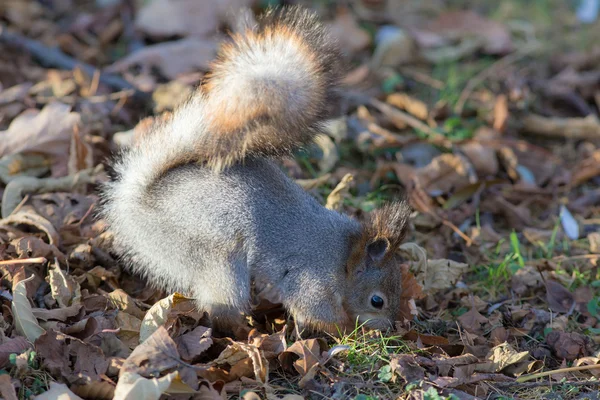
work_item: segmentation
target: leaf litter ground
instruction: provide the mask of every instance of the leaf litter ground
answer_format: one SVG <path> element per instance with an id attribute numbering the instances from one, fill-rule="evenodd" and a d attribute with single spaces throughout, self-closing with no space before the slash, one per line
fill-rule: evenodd
<path id="1" fill-rule="evenodd" d="M 341 337 L 319 334 L 297 336 L 293 324 L 269 293 L 258 293 L 246 326 L 229 333 L 213 331 L 206 316 L 182 294 L 162 293 L 124 270 L 111 252 L 111 235 L 94 215 L 98 205 L 97 186 L 110 172 L 105 159 L 118 148 L 131 145 L 150 122 L 185 99 L 200 81 L 226 30 L 240 31 L 240 14 L 249 21 L 270 2 L 232 1 L 135 1 L 9 0 L 0 4 L 0 189 L 2 200 L 0 227 L 0 298 L 0 393 L 3 398 L 75 399 L 174 398 L 332 398 L 471 399 L 475 398 L 566 399 L 598 398 L 600 370 L 600 187 L 600 89 L 599 50 L 595 42 L 600 27 L 591 11 L 567 2 L 399 1 L 302 2 L 318 10 L 341 44 L 351 68 L 344 80 L 347 89 L 336 116 L 315 146 L 282 163 L 284 170 L 324 204 L 360 218 L 383 203 L 405 193 L 414 209 L 409 238 L 401 249 L 404 259 L 403 314 L 392 332 L 367 331 L 361 327 Z"/>

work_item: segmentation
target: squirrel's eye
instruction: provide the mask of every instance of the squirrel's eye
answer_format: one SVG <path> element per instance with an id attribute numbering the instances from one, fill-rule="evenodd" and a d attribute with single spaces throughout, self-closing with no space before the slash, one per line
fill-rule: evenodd
<path id="1" fill-rule="evenodd" d="M 384 301 L 380 296 L 374 295 L 371 299 L 371 305 L 376 308 L 379 309 L 380 309 L 383 307 L 384 303 Z"/>

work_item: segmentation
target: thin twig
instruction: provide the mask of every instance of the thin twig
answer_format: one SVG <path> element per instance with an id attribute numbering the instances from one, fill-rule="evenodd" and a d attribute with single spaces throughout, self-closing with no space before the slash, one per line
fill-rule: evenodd
<path id="1" fill-rule="evenodd" d="M 570 372 L 583 371 L 585 370 L 600 369 L 600 364 L 595 364 L 593 365 L 586 365 L 582 366 L 565 368 L 549 371 L 527 375 L 522 376 L 517 379 L 517 382 L 522 383 L 520 382 L 525 382 L 530 380 L 561 373 Z"/>
<path id="2" fill-rule="evenodd" d="M 47 261 L 47 259 L 43 257 L 39 257 L 35 258 L 21 259 L 16 259 L 0 261 L 0 265 L 10 265 L 29 264 L 38 264 L 43 263 Z"/>
<path id="3" fill-rule="evenodd" d="M 515 382 L 505 382 L 493 384 L 503 389 L 511 388 L 520 389 L 526 389 L 539 387 L 550 386 L 560 386 L 564 385 L 577 386 L 600 386 L 600 380 L 591 380 L 587 381 L 562 381 L 558 382 L 552 381 L 528 382 L 527 383 Z"/>

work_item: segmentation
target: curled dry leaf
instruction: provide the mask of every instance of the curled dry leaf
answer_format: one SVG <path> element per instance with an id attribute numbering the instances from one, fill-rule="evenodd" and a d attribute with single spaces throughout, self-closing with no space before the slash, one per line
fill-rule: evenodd
<path id="1" fill-rule="evenodd" d="M 573 365 L 576 367 L 578 366 L 591 365 L 596 365 L 600 364 L 600 358 L 596 357 L 583 357 L 574 361 Z M 600 369 L 591 369 L 590 371 L 596 378 L 600 377 Z"/>
<path id="2" fill-rule="evenodd" d="M 419 168 L 415 171 L 415 175 L 421 186 L 430 196 L 436 196 L 448 193 L 471 183 L 471 167 L 465 159 L 459 155 L 447 153 L 434 158 L 426 167 Z"/>
<path id="3" fill-rule="evenodd" d="M 416 356 L 411 354 L 395 354 L 391 356 L 390 365 L 392 373 L 399 375 L 403 379 L 408 383 L 416 381 L 420 381 L 424 379 L 425 373 L 425 369 L 420 366 L 416 359 Z"/>
<path id="4" fill-rule="evenodd" d="M 353 175 L 348 173 L 342 179 L 338 184 L 332 191 L 327 198 L 326 204 L 326 208 L 333 210 L 339 210 L 342 208 L 344 199 L 348 196 L 353 180 Z"/>
<path id="5" fill-rule="evenodd" d="M 180 336 L 175 339 L 178 349 L 182 359 L 190 361 L 205 351 L 214 343 L 211 337 L 212 333 L 212 329 L 202 326 L 198 326 L 192 331 Z"/>
<path id="6" fill-rule="evenodd" d="M 458 318 L 458 320 L 466 331 L 474 334 L 481 333 L 483 324 L 487 324 L 489 322 L 488 319 L 477 311 L 476 308 L 471 308 L 471 310 L 465 313 Z"/>
<path id="7" fill-rule="evenodd" d="M 53 169 L 53 176 L 60 176 L 68 174 L 66 164 L 73 133 L 76 128 L 80 123 L 79 113 L 71 112 L 71 106 L 57 102 L 53 102 L 46 105 L 42 110 L 30 109 L 25 111 L 13 120 L 6 131 L 0 131 L 0 156 L 28 152 L 33 152 L 51 155 L 55 161 Z"/>
<path id="8" fill-rule="evenodd" d="M 262 353 L 255 345 L 232 341 L 221 353 L 218 358 L 210 363 L 211 369 L 207 373 L 199 372 L 200 375 L 212 381 L 216 378 L 229 382 L 239 379 L 243 377 L 253 378 L 265 384 L 268 379 L 268 362 Z M 217 367 L 225 365 L 230 366 L 229 372 Z"/>
<path id="9" fill-rule="evenodd" d="M 136 300 L 134 299 L 121 289 L 117 289 L 107 295 L 114 307 L 126 313 L 130 314 L 139 319 L 143 319 L 146 313 L 140 309 L 140 307 L 136 304 Z"/>
<path id="10" fill-rule="evenodd" d="M 253 329 L 249 334 L 248 343 L 257 347 L 263 354 L 266 359 L 272 359 L 278 357 L 282 352 L 286 350 L 287 346 L 285 338 L 286 326 L 284 326 L 280 331 L 270 335 L 266 334 L 260 334 L 257 330 Z"/>
<path id="11" fill-rule="evenodd" d="M 68 275 L 62 270 L 57 261 L 48 272 L 48 283 L 50 284 L 52 297 L 58 303 L 61 308 L 65 308 L 74 305 L 80 304 L 81 300 L 81 295 L 79 283 L 70 275 Z"/>
<path id="12" fill-rule="evenodd" d="M 426 293 L 430 294 L 453 286 L 467 269 L 468 265 L 463 263 L 459 263 L 452 260 L 443 259 L 433 260 L 427 260 L 427 253 L 423 248 L 414 243 L 405 243 L 400 246 L 399 250 L 400 254 L 408 259 L 411 263 L 411 269 L 414 273 L 416 279 Z"/>
<path id="13" fill-rule="evenodd" d="M 163 299 L 162 299 L 153 305 L 146 313 L 144 317 L 139 331 L 140 339 L 140 343 L 141 343 L 148 339 L 160 326 L 164 325 L 171 310 L 179 304 L 192 302 L 191 300 L 178 293 L 175 293 Z"/>
<path id="14" fill-rule="evenodd" d="M 16 286 L 13 292 L 13 299 L 11 305 L 16 330 L 19 334 L 24 336 L 31 342 L 33 342 L 46 332 L 40 326 L 32 311 L 32 308 L 27 295 L 26 287 L 26 283 L 35 277 L 32 276 L 19 282 Z"/>
<path id="15" fill-rule="evenodd" d="M 33 211 L 22 211 L 6 216 L 4 214 L 4 207 L 3 209 L 3 216 L 5 216 L 0 222 L 0 227 L 3 225 L 25 225 L 33 228 L 37 231 L 44 232 L 48 238 L 49 244 L 59 246 L 61 241 L 59 234 L 54 227 L 49 221 Z"/>
<path id="16" fill-rule="evenodd" d="M 505 368 L 512 365 L 527 361 L 529 358 L 529 351 L 517 352 L 509 343 L 503 343 L 492 348 L 486 357 L 488 361 L 487 363 L 479 364 L 477 366 L 476 371 L 481 372 L 500 372 Z"/>
<path id="17" fill-rule="evenodd" d="M 280 354 L 279 359 L 285 369 L 290 370 L 292 366 L 301 376 L 307 375 L 311 369 L 317 365 L 319 365 L 322 360 L 322 355 L 323 351 L 326 351 L 326 342 L 322 339 L 310 339 L 306 340 L 301 340 L 296 342 L 286 350 Z M 292 355 L 300 357 L 294 361 Z"/>

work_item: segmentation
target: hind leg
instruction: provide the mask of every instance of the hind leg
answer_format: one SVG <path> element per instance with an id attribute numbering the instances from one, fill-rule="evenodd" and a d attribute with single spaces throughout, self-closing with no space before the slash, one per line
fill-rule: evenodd
<path id="1" fill-rule="evenodd" d="M 243 314 L 249 310 L 250 300 L 250 277 L 245 255 L 236 255 L 226 262 L 226 265 L 214 263 L 202 269 L 207 272 L 197 278 L 204 284 L 194 284 L 194 297 L 202 310 L 207 311 L 215 328 L 219 330 L 230 330 L 235 332 L 245 325 Z"/>

